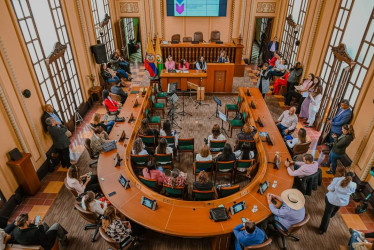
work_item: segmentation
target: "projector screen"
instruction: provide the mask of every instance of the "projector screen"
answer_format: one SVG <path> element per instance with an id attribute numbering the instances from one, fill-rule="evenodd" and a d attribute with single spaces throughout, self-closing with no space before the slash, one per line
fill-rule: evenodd
<path id="1" fill-rule="evenodd" d="M 227 6 L 227 0 L 167 0 L 167 16 L 226 16 Z"/>

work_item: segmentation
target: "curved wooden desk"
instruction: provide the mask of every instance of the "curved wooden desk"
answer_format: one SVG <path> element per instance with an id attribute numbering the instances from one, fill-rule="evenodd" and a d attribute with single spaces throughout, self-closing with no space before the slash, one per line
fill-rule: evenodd
<path id="1" fill-rule="evenodd" d="M 124 129 L 129 139 L 125 140 L 125 145 L 118 145 L 118 152 L 123 160 L 120 167 L 114 167 L 114 159 L 116 151 L 101 154 L 98 160 L 97 172 L 100 179 L 100 183 L 103 193 L 118 210 L 130 219 L 148 228 L 159 232 L 176 236 L 195 237 L 210 237 L 230 234 L 235 226 L 241 222 L 241 217 L 247 217 L 257 223 L 268 217 L 271 213 L 268 207 L 266 196 L 258 194 L 259 183 L 268 180 L 271 185 L 275 179 L 278 183 L 276 188 L 269 187 L 266 193 L 270 192 L 280 195 L 282 191 L 292 187 L 293 177 L 289 176 L 283 163 L 279 170 L 273 169 L 273 164 L 267 162 L 272 161 L 276 151 L 279 151 L 283 161 L 290 156 L 273 120 L 258 89 L 250 89 L 253 98 L 245 96 L 243 88 L 238 89 L 244 101 L 241 108 L 250 114 L 249 121 L 252 125 L 259 114 L 263 117 L 264 128 L 259 127 L 259 131 L 268 131 L 273 138 L 274 147 L 257 140 L 259 166 L 257 174 L 251 183 L 237 193 L 224 198 L 210 201 L 187 201 L 174 199 L 164 196 L 149 189 L 140 182 L 133 172 L 130 161 L 131 146 L 134 140 L 145 110 L 151 92 L 149 87 L 145 98 L 139 97 L 139 106 L 135 108 L 132 107 L 137 94 L 130 94 L 120 114 L 126 118 L 126 123 L 117 123 L 110 134 L 110 139 L 118 139 Z M 243 201 L 244 199 L 247 205 L 247 209 L 231 217 L 228 221 L 220 222 L 215 222 L 209 219 L 209 210 L 222 204 L 228 209 L 232 204 Z M 140 204 L 142 195 L 157 201 L 158 208 L 154 212 Z M 119 183 L 118 179 L 120 174 L 131 180 L 129 189 L 125 190 Z M 252 98 L 257 102 L 257 109 L 250 109 L 248 104 Z M 132 111 L 136 121 L 130 125 L 127 121 Z M 251 213 L 254 204 L 258 205 L 258 212 Z M 113 191 L 117 192 L 112 198 L 107 195 Z M 225 248 L 216 244 L 213 248 Z"/>

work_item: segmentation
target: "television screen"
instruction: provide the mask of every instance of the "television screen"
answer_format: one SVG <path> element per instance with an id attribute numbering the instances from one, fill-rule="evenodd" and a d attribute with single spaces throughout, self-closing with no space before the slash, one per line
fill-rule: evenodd
<path id="1" fill-rule="evenodd" d="M 167 0 L 167 16 L 226 16 L 227 6 L 227 0 Z"/>

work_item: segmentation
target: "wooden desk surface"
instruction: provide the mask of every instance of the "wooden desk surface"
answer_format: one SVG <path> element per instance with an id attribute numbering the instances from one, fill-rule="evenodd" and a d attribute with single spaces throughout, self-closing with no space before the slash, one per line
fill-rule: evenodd
<path id="1" fill-rule="evenodd" d="M 198 78 L 202 77 L 205 78 L 207 77 L 207 73 L 201 70 L 195 70 L 193 69 L 185 70 L 189 72 L 188 73 L 180 72 L 177 73 L 177 72 L 174 73 L 166 72 L 165 68 L 161 73 L 160 76 L 161 78 L 166 77 L 177 78 L 181 78 L 185 77 L 186 78 L 190 78 L 194 77 Z"/>
<path id="2" fill-rule="evenodd" d="M 164 47 L 220 47 L 224 48 L 231 47 L 244 47 L 244 45 L 231 43 L 216 44 L 215 42 L 206 42 L 208 43 L 201 42 L 197 44 L 193 44 L 190 42 L 180 42 L 182 43 L 174 44 L 170 43 L 166 44 L 161 43 L 161 48 Z"/>
<path id="3" fill-rule="evenodd" d="M 187 201 L 174 199 L 164 196 L 149 189 L 138 180 L 131 167 L 130 159 L 131 147 L 144 114 L 144 110 L 148 102 L 148 98 L 151 92 L 149 87 L 145 98 L 139 97 L 140 105 L 136 108 L 132 108 L 137 94 L 130 94 L 120 114 L 126 118 L 126 123 L 116 123 L 110 134 L 110 139 L 118 139 L 124 129 L 128 138 L 124 143 L 128 145 L 117 144 L 117 151 L 123 159 L 120 167 L 114 167 L 115 150 L 101 154 L 98 160 L 98 176 L 103 193 L 120 212 L 132 220 L 150 229 L 171 235 L 193 237 L 207 237 L 231 233 L 234 227 L 241 222 L 241 217 L 246 217 L 258 223 L 266 218 L 271 214 L 266 199 L 266 193 L 271 192 L 278 195 L 284 190 L 292 187 L 293 177 L 289 176 L 283 163 L 279 170 L 273 169 L 273 165 L 268 163 L 274 156 L 275 152 L 279 151 L 283 161 L 290 156 L 280 134 L 274 133 L 274 146 L 270 146 L 258 140 L 256 144 L 259 156 L 259 167 L 258 172 L 251 183 L 237 193 L 225 198 L 208 201 Z M 234 202 L 246 201 L 247 209 L 230 217 L 229 221 L 215 222 L 209 219 L 209 210 L 221 204 L 228 208 L 235 203 Z M 261 109 L 251 110 L 248 105 L 249 99 L 240 87 L 239 92 L 245 102 L 243 107 L 250 115 L 249 122 L 254 125 L 254 119 Z M 157 201 L 158 208 L 154 212 L 140 204 L 142 195 Z M 278 183 L 276 188 L 269 187 L 268 191 L 263 195 L 258 194 L 259 183 L 267 179 L 271 185 L 275 179 Z M 266 105 L 257 89 L 251 89 L 258 107 Z M 119 183 L 118 179 L 120 174 L 131 180 L 129 189 L 125 190 Z M 264 121 L 267 131 L 276 131 L 275 124 L 272 119 Z M 136 119 L 134 123 L 129 124 L 127 121 L 131 111 Z M 258 205 L 258 212 L 254 213 L 250 212 L 254 205 Z M 116 194 L 111 197 L 107 195 L 116 190 Z M 266 113 L 270 112 L 265 108 Z"/>

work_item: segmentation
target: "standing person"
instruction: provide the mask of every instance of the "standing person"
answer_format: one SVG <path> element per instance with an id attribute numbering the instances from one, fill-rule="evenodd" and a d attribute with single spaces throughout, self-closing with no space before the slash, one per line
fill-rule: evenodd
<path id="1" fill-rule="evenodd" d="M 59 116 L 57 112 L 56 112 L 51 104 L 47 104 L 43 106 L 43 108 L 44 112 L 42 116 L 42 123 L 43 127 L 46 132 L 48 131 L 48 127 L 45 121 L 46 121 L 46 119 L 51 117 L 56 120 L 56 121 L 62 125 L 64 125 L 63 121 L 62 120 Z"/>
<path id="2" fill-rule="evenodd" d="M 189 69 L 189 65 L 187 61 L 186 60 L 182 58 L 178 67 L 179 70 L 187 70 Z"/>
<path id="3" fill-rule="evenodd" d="M 304 119 L 304 122 L 305 124 L 309 117 L 309 108 L 311 100 L 310 96 L 308 95 L 303 101 L 301 105 L 301 109 L 300 112 L 299 117 Z M 313 83 L 311 87 L 309 88 L 308 93 L 309 95 L 310 93 L 312 94 L 317 91 L 317 86 L 321 85 L 321 81 L 320 77 L 315 77 L 313 81 Z"/>
<path id="4" fill-rule="evenodd" d="M 305 95 L 308 96 L 308 92 L 309 88 L 313 85 L 314 78 L 314 74 L 310 73 L 309 75 L 308 73 L 307 79 L 303 81 L 303 83 L 299 86 L 301 86 L 299 90 L 293 89 L 295 90 L 290 90 L 290 91 L 286 93 L 285 100 L 285 105 L 290 106 L 290 103 L 292 99 L 292 97 L 295 97 L 297 101 L 297 104 L 298 102 L 301 110 L 301 104 Z M 301 111 L 299 110 L 298 110 L 299 112 Z M 302 100 L 301 102 L 299 101 Z"/>
<path id="5" fill-rule="evenodd" d="M 328 121 L 329 124 L 331 124 L 330 137 L 330 142 L 331 144 L 334 140 L 332 136 L 334 133 L 338 138 L 342 133 L 342 126 L 349 123 L 352 117 L 352 111 L 349 106 L 349 101 L 345 99 L 341 101 L 341 107 L 338 111 L 336 116 L 331 120 Z"/>
<path id="6" fill-rule="evenodd" d="M 120 96 L 121 98 L 121 104 L 124 104 L 128 96 L 128 94 L 122 89 L 121 82 L 117 82 L 116 84 L 112 86 L 110 90 L 111 92 L 112 93 Z"/>
<path id="7" fill-rule="evenodd" d="M 332 167 L 325 173 L 331 174 L 335 174 L 337 166 L 337 160 L 341 158 L 345 153 L 346 148 L 347 148 L 354 139 L 355 138 L 353 126 L 349 124 L 345 124 L 342 128 L 342 132 L 344 132 L 339 136 L 338 136 L 334 134 L 332 136 L 334 140 L 333 144 L 332 149 L 329 154 L 328 162 L 325 164 L 321 164 L 324 166 Z"/>
<path id="8" fill-rule="evenodd" d="M 222 50 L 220 53 L 220 54 L 217 61 L 219 63 L 228 63 L 230 62 L 225 50 Z"/>
<path id="9" fill-rule="evenodd" d="M 322 234 L 326 232 L 329 224 L 330 219 L 335 216 L 335 215 L 341 207 L 348 205 L 349 201 L 350 195 L 356 191 L 357 184 L 352 181 L 353 172 L 348 172 L 345 177 L 337 177 L 333 179 L 331 183 L 328 187 L 328 191 L 329 191 L 326 195 L 325 200 L 325 204 L 326 204 L 324 213 L 319 229 L 319 233 Z"/>
<path id="10" fill-rule="evenodd" d="M 316 115 L 320 107 L 320 106 L 322 99 L 322 87 L 323 86 L 319 85 L 316 87 L 316 91 L 313 93 L 309 93 L 309 97 L 311 101 L 310 100 L 309 110 L 308 121 L 307 119 L 308 125 L 305 127 L 312 127 L 314 123 Z"/>
<path id="11" fill-rule="evenodd" d="M 300 76 L 302 75 L 303 69 L 300 62 L 297 62 L 294 67 L 291 67 L 290 70 L 290 74 L 287 81 L 287 93 L 294 90 L 294 86 L 297 86 L 299 82 Z"/>
<path id="12" fill-rule="evenodd" d="M 165 68 L 167 71 L 170 70 L 175 70 L 175 62 L 173 61 L 173 57 L 170 55 L 169 55 L 166 62 L 165 63 Z"/>
<path id="13" fill-rule="evenodd" d="M 207 70 L 207 67 L 206 62 L 203 56 L 199 56 L 199 60 L 196 63 L 196 69 L 199 70 Z"/>
<path id="14" fill-rule="evenodd" d="M 265 239 L 265 235 L 264 231 L 257 227 L 255 223 L 252 221 L 246 218 L 246 222 L 244 222 L 236 226 L 233 231 L 235 236 L 235 250 L 240 250 L 248 246 L 258 245 L 259 244 L 263 243 Z"/>
<path id="15" fill-rule="evenodd" d="M 279 47 L 279 42 L 277 40 L 277 36 L 274 36 L 273 40 L 269 42 L 267 48 L 269 57 L 267 58 L 272 58 L 274 56 L 274 52 L 278 51 Z"/>
<path id="16" fill-rule="evenodd" d="M 259 80 L 258 78 L 257 86 L 262 94 L 262 97 L 265 98 L 265 94 L 269 92 L 269 88 L 271 75 L 269 72 L 269 68 L 268 63 L 264 63 L 259 74 Z"/>
<path id="17" fill-rule="evenodd" d="M 70 154 L 69 149 L 70 141 L 67 135 L 66 136 L 67 129 L 66 127 L 59 123 L 54 119 L 51 117 L 46 119 L 46 123 L 48 127 L 48 131 L 50 134 L 53 141 L 53 145 L 54 149 L 58 152 L 61 162 L 63 168 L 68 168 L 71 166 L 70 159 Z"/>
<path id="18" fill-rule="evenodd" d="M 276 124 L 283 137 L 289 134 L 290 132 L 291 131 L 295 129 L 298 121 L 298 119 L 295 113 L 296 109 L 295 107 L 291 107 L 290 109 L 283 112 L 276 122 L 278 124 Z"/>

